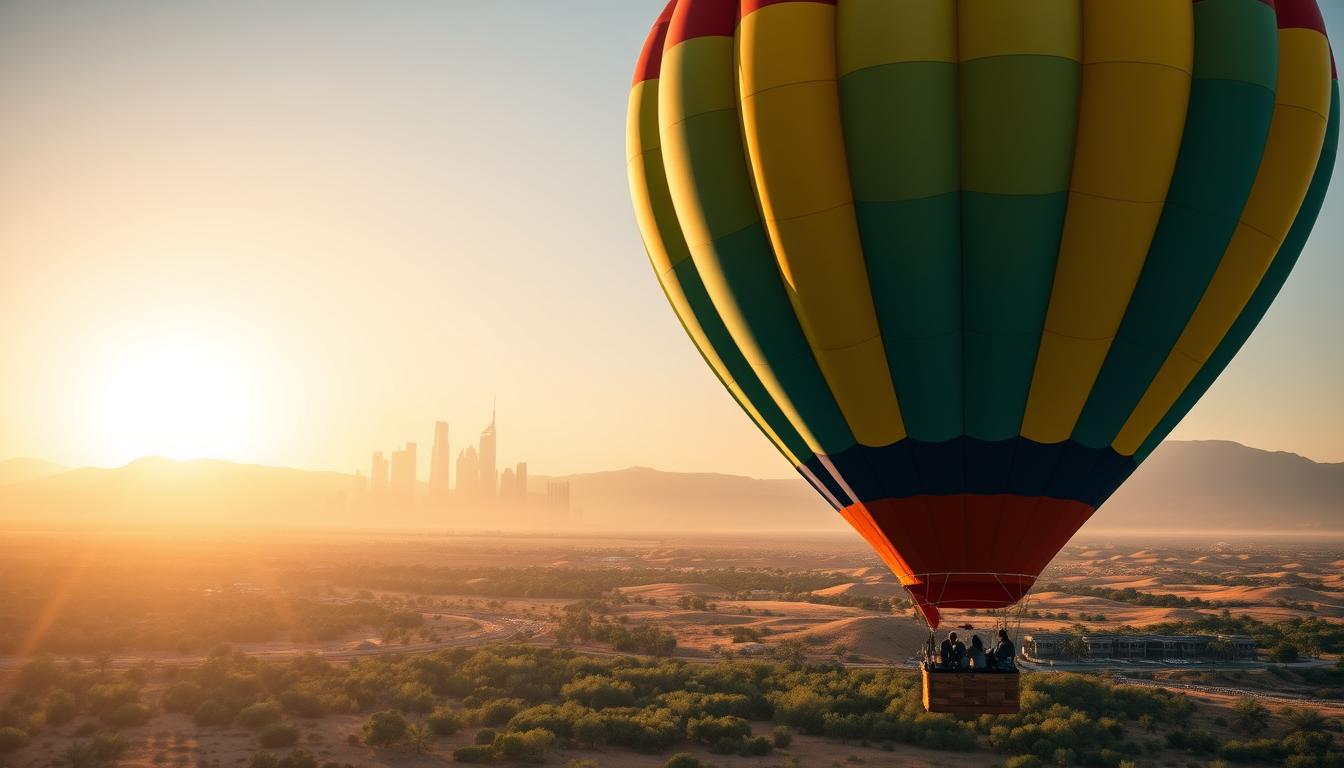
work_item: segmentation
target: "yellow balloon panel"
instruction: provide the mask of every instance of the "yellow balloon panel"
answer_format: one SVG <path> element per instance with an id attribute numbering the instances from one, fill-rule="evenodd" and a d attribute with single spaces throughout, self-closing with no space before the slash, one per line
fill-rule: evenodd
<path id="1" fill-rule="evenodd" d="M 959 33 L 959 59 L 964 62 L 996 56 L 1021 55 L 1055 56 L 1080 61 L 1082 56 L 1082 42 L 1081 38 L 1082 10 L 1080 0 L 961 0 L 958 5 Z"/>
<path id="2" fill-rule="evenodd" d="M 957 62 L 957 3 L 953 0 L 908 0 L 901 2 L 886 0 L 846 0 L 837 6 L 837 39 L 842 41 L 838 56 L 838 71 L 841 76 L 863 69 L 890 64 L 922 61 Z"/>

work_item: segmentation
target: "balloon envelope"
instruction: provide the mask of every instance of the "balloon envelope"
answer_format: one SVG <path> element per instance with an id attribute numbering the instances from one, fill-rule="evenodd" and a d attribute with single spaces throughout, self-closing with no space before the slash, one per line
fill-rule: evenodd
<path id="1" fill-rule="evenodd" d="M 1332 171 L 1338 135 L 1338 91 L 1323 21 L 1314 0 L 1132 0 L 1085 3 L 1079 0 L 673 0 L 655 22 L 636 66 L 626 140 L 632 199 L 651 263 L 675 312 L 711 369 L 768 439 L 883 557 L 936 627 L 940 608 L 995 608 L 1019 601 L 1054 555 L 1191 408 L 1245 342 L 1291 272 L 1319 212 Z"/>

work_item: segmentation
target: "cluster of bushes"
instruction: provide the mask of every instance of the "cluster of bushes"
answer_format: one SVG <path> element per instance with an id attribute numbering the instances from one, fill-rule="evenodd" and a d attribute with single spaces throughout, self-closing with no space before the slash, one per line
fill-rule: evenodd
<path id="1" fill-rule="evenodd" d="M 249 764 L 249 768 L 318 768 L 318 763 L 316 759 L 310 752 L 301 749 L 291 750 L 288 754 L 280 756 L 268 751 L 262 751 L 255 754 Z"/>
<path id="2" fill-rule="evenodd" d="M 1316 710 L 1292 707 L 1286 708 L 1280 713 L 1281 731 L 1268 708 L 1253 698 L 1244 698 L 1234 706 L 1231 727 L 1245 739 L 1223 741 L 1205 732 L 1167 733 L 1167 746 L 1202 755 L 1216 755 L 1225 760 L 1238 763 L 1258 763 L 1269 762 L 1299 768 L 1330 768 L 1344 765 L 1344 751 L 1340 751 L 1333 737 L 1327 730 L 1330 725 Z M 1272 731 L 1280 731 L 1278 736 L 1270 735 Z"/>
<path id="3" fill-rule="evenodd" d="M 466 568 L 413 565 L 346 565 L 322 574 L 324 579 L 346 587 L 440 595 L 473 595 L 485 597 L 597 599 L 619 588 L 678 581 L 710 584 L 733 594 L 758 590 L 784 594 L 801 594 L 838 585 L 852 580 L 842 574 L 795 572 L 778 569 L 665 569 L 661 568 L 593 569 L 554 567 L 502 568 L 494 567 Z"/>
<path id="4" fill-rule="evenodd" d="M 594 641 L 607 644 L 619 651 L 663 657 L 670 657 L 676 648 L 676 635 L 653 624 L 637 624 L 629 627 L 623 620 L 614 621 L 597 611 L 605 610 L 603 605 L 590 601 L 584 601 L 566 606 L 556 631 L 557 641 L 563 644 Z"/>
<path id="5" fill-rule="evenodd" d="M 498 760 L 533 762 L 544 762 L 547 756 L 556 747 L 557 739 L 555 734 L 543 728 L 496 733 L 493 729 L 485 729 L 477 733 L 475 744 L 455 750 L 452 755 L 457 762 L 468 763 L 486 763 Z"/>
<path id="6" fill-rule="evenodd" d="M 145 724 L 153 715 L 153 710 L 142 698 L 147 672 L 143 667 L 115 673 L 104 667 L 89 666 L 76 661 L 60 663 L 49 657 L 40 657 L 27 663 L 20 671 L 17 682 L 18 691 L 0 712 L 0 728 L 10 728 L 29 733 L 45 725 L 61 726 L 82 715 L 94 718 L 102 725 L 112 729 L 129 728 Z"/>
<path id="7" fill-rule="evenodd" d="M 222 643 L 263 642 L 285 637 L 296 642 L 328 641 L 360 628 L 377 628 L 390 635 L 403 634 L 424 624 L 422 614 L 370 601 L 335 603 L 299 597 L 239 591 L 207 592 L 199 588 L 156 586 L 148 595 L 110 590 L 103 586 L 79 581 L 72 586 L 67 606 L 38 640 L 36 650 L 54 653 L 90 653 L 102 651 L 138 651 L 201 652 Z M 44 604 L 28 594 L 6 603 L 0 618 L 0 653 L 12 653 L 25 641 Z"/>
<path id="8" fill-rule="evenodd" d="M 66 725 L 80 717 L 88 718 L 74 729 L 74 739 L 66 745 L 58 759 L 71 768 L 96 768 L 113 764 L 125 753 L 129 744 L 116 730 L 142 725 L 152 718 L 154 710 L 142 701 L 146 670 L 141 668 L 118 672 L 77 662 L 59 663 L 48 657 L 41 657 L 26 664 L 18 673 L 15 689 L 0 709 L 0 757 L 28 746 L 46 729 Z"/>
<path id="9" fill-rule="evenodd" d="M 1031 675 L 1023 678 L 1022 712 L 1009 716 L 982 716 L 977 722 L 979 729 L 987 733 L 990 746 L 996 751 L 1013 756 L 1009 763 L 1023 766 L 1053 764 L 1100 766 L 1115 768 L 1143 754 L 1143 747 L 1129 735 L 1130 727 L 1137 724 L 1146 730 L 1158 721 L 1182 726 L 1189 722 L 1196 709 L 1186 696 L 1161 690 L 1116 685 L 1098 677 L 1079 675 Z"/>
<path id="10" fill-rule="evenodd" d="M 1221 607 L 1223 603 L 1206 601 L 1200 598 L 1186 598 L 1174 595 L 1143 592 L 1131 587 L 1119 589 L 1091 586 L 1075 583 L 1051 583 L 1040 586 L 1039 592 L 1059 592 L 1067 594 L 1094 597 L 1119 602 L 1148 607 L 1185 608 L 1202 608 Z"/>
<path id="11" fill-rule="evenodd" d="M 879 745 L 909 744 L 932 749 L 970 751 L 988 747 L 1021 765 L 1060 763 L 1116 768 L 1148 751 L 1170 749 L 1233 761 L 1281 760 L 1298 768 L 1333 766 L 1343 760 L 1322 719 L 1304 711 L 1289 715 L 1285 732 L 1272 738 L 1269 714 L 1250 707 L 1236 710 L 1234 728 L 1248 740 L 1223 743 L 1199 730 L 1187 730 L 1195 705 L 1183 695 L 1157 689 L 1122 686 L 1086 674 L 1024 675 L 1021 714 L 959 718 L 922 711 L 919 677 L 906 670 L 860 669 L 759 660 L 700 665 L 632 658 L 594 658 L 559 649 L 503 645 L 407 657 L 372 657 L 337 666 L 310 655 L 272 663 L 220 648 L 195 669 L 161 669 L 170 684 L 158 703 L 163 709 L 186 713 L 202 726 L 250 728 L 267 751 L 293 749 L 300 737 L 293 721 L 336 713 L 365 713 L 365 726 L 350 738 L 372 747 L 406 745 L 422 751 L 434 738 L 477 727 L 477 743 L 457 752 L 460 762 L 539 760 L 558 746 L 613 747 L 655 753 L 694 743 L 720 754 L 759 755 L 788 747 L 794 732 Z M 117 674 L 37 660 L 19 674 L 20 695 L 0 714 L 0 750 L 21 748 L 36 732 L 34 725 L 84 713 L 107 722 L 129 705 L 142 707 L 144 669 Z M 302 749 L 284 754 L 259 752 L 254 768 L 308 768 Z M 1140 745 L 1131 732 L 1154 732 L 1162 725 L 1173 729 Z M 772 721 L 779 727 L 771 734 L 753 734 L 750 722 Z"/>

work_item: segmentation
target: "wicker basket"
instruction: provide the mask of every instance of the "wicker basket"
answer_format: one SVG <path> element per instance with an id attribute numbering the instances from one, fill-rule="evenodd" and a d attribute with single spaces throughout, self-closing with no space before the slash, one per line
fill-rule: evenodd
<path id="1" fill-rule="evenodd" d="M 1015 714 L 1019 712 L 1020 676 L 1018 672 L 942 672 L 923 669 L 923 703 L 926 711 L 937 713 L 966 714 Z"/>

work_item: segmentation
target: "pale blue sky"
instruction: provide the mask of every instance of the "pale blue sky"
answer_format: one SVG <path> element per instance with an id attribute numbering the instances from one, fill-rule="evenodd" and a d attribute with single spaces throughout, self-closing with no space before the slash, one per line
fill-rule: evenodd
<path id="1" fill-rule="evenodd" d="M 7 321 L 0 344 L 0 456 L 37 455 L 72 464 L 114 464 L 141 452 L 174 451 L 108 434 L 109 411 L 143 408 L 104 383 L 143 347 L 171 350 L 185 338 L 204 345 L 233 394 L 188 405 L 216 412 L 217 439 L 182 448 L 240 460 L 346 470 L 366 465 L 368 452 L 407 440 L 429 443 L 433 418 L 450 418 L 457 439 L 484 426 L 492 395 L 500 396 L 502 461 L 531 460 L 534 472 L 555 473 L 640 465 L 788 477 L 789 470 L 720 390 L 668 310 L 646 262 L 628 203 L 623 147 L 626 100 L 635 57 L 662 0 L 614 0 L 234 2 L 7 0 L 0 8 L 0 301 Z M 1252 342 L 1176 436 L 1229 439 L 1344 462 L 1344 257 L 1344 192 L 1335 189 L 1296 273 Z M 1330 1 L 1327 21 L 1344 30 L 1344 6 Z"/>

